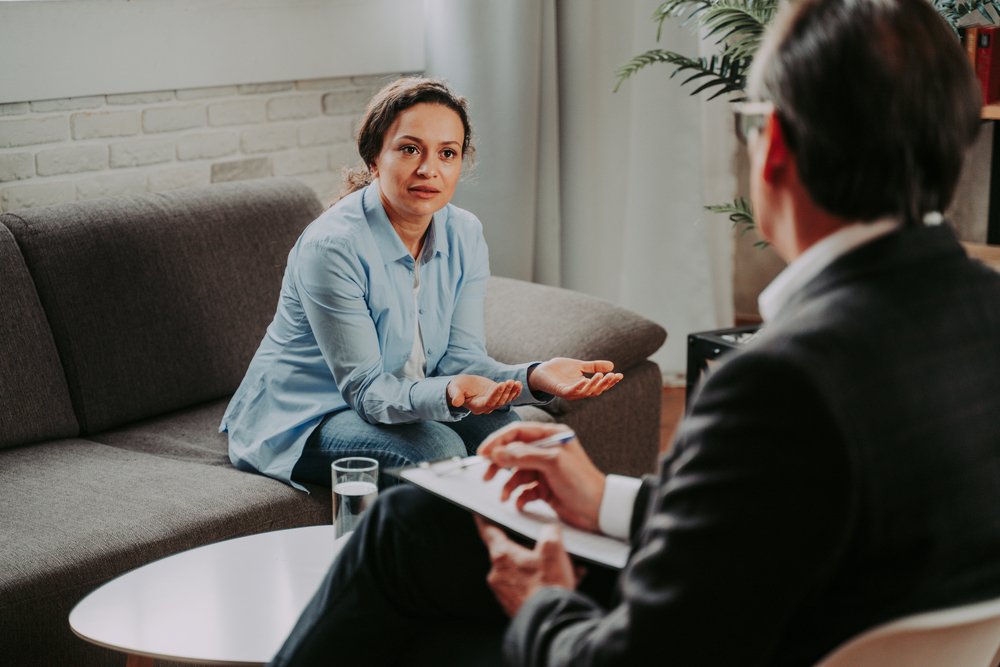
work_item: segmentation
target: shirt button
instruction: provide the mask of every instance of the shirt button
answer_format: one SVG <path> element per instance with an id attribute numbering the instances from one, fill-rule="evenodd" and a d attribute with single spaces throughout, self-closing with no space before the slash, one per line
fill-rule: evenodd
<path id="1" fill-rule="evenodd" d="M 425 310 L 423 309 L 419 309 L 418 313 L 423 314 L 425 313 Z"/>

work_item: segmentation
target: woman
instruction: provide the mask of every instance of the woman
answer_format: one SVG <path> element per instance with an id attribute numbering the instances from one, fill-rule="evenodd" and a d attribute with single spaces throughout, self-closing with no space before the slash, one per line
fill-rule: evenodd
<path id="1" fill-rule="evenodd" d="M 434 79 L 408 78 L 395 81 L 377 93 L 366 109 L 357 141 L 364 167 L 344 177 L 350 192 L 308 226 L 288 256 L 277 313 L 225 415 L 220 430 L 229 434 L 230 458 L 238 468 L 258 471 L 301 488 L 303 483 L 331 485 L 331 462 L 346 455 L 378 458 L 381 469 L 472 453 L 487 434 L 519 418 L 507 406 L 545 402 L 555 396 L 571 399 L 598 395 L 622 379 L 609 361 L 586 362 L 562 358 L 514 366 L 500 364 L 487 356 L 484 343 L 483 304 L 489 268 L 481 224 L 473 215 L 449 204 L 465 161 L 474 151 L 465 100 Z"/>

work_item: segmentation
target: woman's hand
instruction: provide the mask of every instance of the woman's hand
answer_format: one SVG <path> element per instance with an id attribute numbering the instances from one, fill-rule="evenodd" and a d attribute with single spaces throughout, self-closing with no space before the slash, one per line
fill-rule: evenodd
<path id="1" fill-rule="evenodd" d="M 454 407 L 464 407 L 476 415 L 489 413 L 515 399 L 520 394 L 522 387 L 520 382 L 513 380 L 508 380 L 499 384 L 485 377 L 473 375 L 456 375 L 449 383 L 447 389 L 447 396 L 449 404 Z"/>
<path id="2" fill-rule="evenodd" d="M 532 368 L 528 373 L 529 390 L 545 392 L 569 400 L 597 396 L 618 383 L 624 376 L 620 373 L 612 373 L 614 366 L 611 361 L 583 361 L 567 358 L 554 358 Z M 589 379 L 583 374 L 594 374 Z"/>

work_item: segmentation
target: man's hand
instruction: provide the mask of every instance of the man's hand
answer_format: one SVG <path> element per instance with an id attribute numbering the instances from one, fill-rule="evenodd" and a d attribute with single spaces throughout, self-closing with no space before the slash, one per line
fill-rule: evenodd
<path id="1" fill-rule="evenodd" d="M 567 358 L 554 358 L 531 368 L 528 378 L 529 390 L 545 392 L 569 400 L 597 396 L 618 383 L 624 376 L 620 373 L 613 373 L 614 364 L 609 361 L 583 361 Z M 589 379 L 584 374 L 593 374 Z"/>
<path id="2" fill-rule="evenodd" d="M 502 530 L 478 516 L 474 515 L 479 532 L 489 552 L 492 567 L 487 576 L 487 582 L 507 614 L 513 618 L 525 601 L 541 588 L 547 586 L 556 586 L 574 590 L 583 574 L 583 570 L 575 568 L 562 543 L 561 534 L 557 526 L 551 525 L 544 526 L 534 549 L 530 550 L 510 540 Z"/>
<path id="3" fill-rule="evenodd" d="M 450 405 L 454 407 L 465 407 L 471 412 L 476 415 L 489 413 L 515 399 L 520 394 L 522 386 L 520 382 L 513 380 L 508 380 L 499 384 L 485 377 L 473 375 L 456 375 L 449 383 L 447 387 L 447 397 Z"/>
<path id="4" fill-rule="evenodd" d="M 544 448 L 530 447 L 527 443 L 567 430 L 564 425 L 526 422 L 517 422 L 509 425 L 491 434 L 479 447 L 477 453 L 492 462 L 484 477 L 491 480 L 500 468 L 514 468 L 513 473 L 503 487 L 501 501 L 506 501 L 516 490 L 521 489 L 516 501 L 517 509 L 522 509 L 526 503 L 538 499 L 546 501 L 562 520 L 575 527 L 595 532 L 599 531 L 598 517 L 604 490 L 605 476 L 589 459 L 578 440 L 574 439 L 562 446 Z"/>

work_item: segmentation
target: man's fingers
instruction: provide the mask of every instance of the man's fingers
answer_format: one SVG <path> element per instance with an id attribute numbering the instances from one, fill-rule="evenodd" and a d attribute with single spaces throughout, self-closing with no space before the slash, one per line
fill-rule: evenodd
<path id="1" fill-rule="evenodd" d="M 518 487 L 529 485 L 538 481 L 539 477 L 537 472 L 530 470 L 520 469 L 515 471 L 504 484 L 501 493 L 501 502 L 505 502 Z"/>
<path id="2" fill-rule="evenodd" d="M 528 470 L 549 471 L 559 453 L 558 447 L 544 448 L 531 447 L 529 443 L 513 443 L 508 446 L 494 450 L 491 456 L 494 463 L 506 468 L 519 468 Z"/>
<path id="3" fill-rule="evenodd" d="M 506 542 L 511 542 L 503 531 L 477 514 L 472 514 L 482 540 L 490 553 L 491 557 L 498 551 L 504 548 Z"/>
<path id="4" fill-rule="evenodd" d="M 548 501 L 551 496 L 547 487 L 543 483 L 539 482 L 536 484 L 523 488 L 518 496 L 515 504 L 518 510 L 522 511 L 527 503 L 538 500 Z"/>
<path id="5" fill-rule="evenodd" d="M 563 425 L 535 422 L 515 422 L 496 431 L 486 438 L 477 451 L 479 455 L 490 458 L 494 450 L 514 442 L 528 443 L 554 434 L 565 429 Z"/>
<path id="6" fill-rule="evenodd" d="M 563 544 L 561 532 L 560 528 L 554 524 L 547 524 L 541 529 L 536 547 L 539 551 L 544 559 L 549 559 L 560 558 L 564 556 L 568 558 L 568 555 Z"/>

